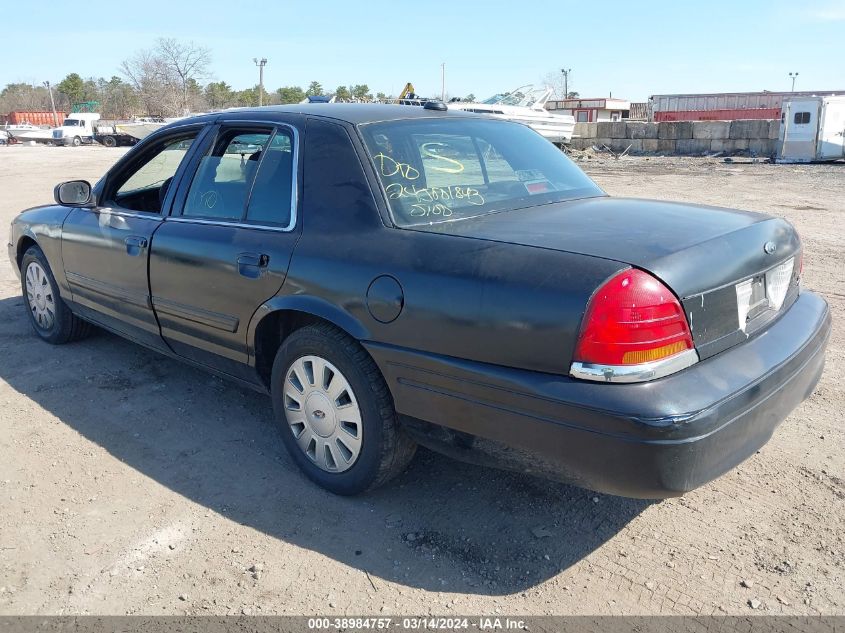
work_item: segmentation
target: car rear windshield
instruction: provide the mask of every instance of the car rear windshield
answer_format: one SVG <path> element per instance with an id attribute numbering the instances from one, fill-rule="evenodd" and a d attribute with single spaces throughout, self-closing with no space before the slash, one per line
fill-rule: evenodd
<path id="1" fill-rule="evenodd" d="M 598 187 L 554 145 L 526 126 L 510 122 L 455 117 L 432 120 L 405 120 L 361 125 L 366 145 L 385 190 L 394 220 L 399 227 L 458 220 L 490 213 L 511 210 L 572 199 L 605 195 Z"/>

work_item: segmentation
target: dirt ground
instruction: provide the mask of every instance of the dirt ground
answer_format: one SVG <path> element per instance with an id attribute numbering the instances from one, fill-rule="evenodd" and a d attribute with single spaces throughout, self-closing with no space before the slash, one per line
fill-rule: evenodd
<path id="1" fill-rule="evenodd" d="M 372 494 L 352 499 L 333 497 L 309 483 L 288 459 L 273 426 L 269 400 L 102 332 L 72 346 L 50 347 L 34 337 L 25 318 L 19 283 L 8 264 L 0 266 L 0 613 L 5 614 L 753 614 L 845 614 L 845 500 L 843 427 L 845 354 L 845 165 L 817 166 L 729 164 L 713 159 L 627 158 L 579 162 L 612 195 L 674 199 L 759 210 L 788 218 L 798 229 L 806 245 L 805 286 L 823 293 L 833 309 L 834 327 L 825 375 L 814 396 L 788 417 L 769 444 L 739 468 L 683 498 L 654 503 L 599 495 L 562 484 L 461 464 L 423 450 L 400 480 Z M 76 177 L 96 179 L 126 150 L 98 148 L 0 147 L 0 222 L 4 227 L 21 208 L 51 201 L 54 183 Z"/>

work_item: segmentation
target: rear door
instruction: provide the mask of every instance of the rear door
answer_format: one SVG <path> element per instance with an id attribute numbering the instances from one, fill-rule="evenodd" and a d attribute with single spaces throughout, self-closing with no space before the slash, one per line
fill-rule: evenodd
<path id="1" fill-rule="evenodd" d="M 828 100 L 822 107 L 819 138 L 818 158 L 828 160 L 833 160 L 845 157 L 845 100 Z"/>
<path id="2" fill-rule="evenodd" d="M 805 100 L 799 99 L 792 99 L 785 102 L 782 113 L 780 158 L 803 162 L 815 160 L 816 156 L 820 109 L 819 100 L 814 98 Z"/>
<path id="3" fill-rule="evenodd" d="M 153 234 L 163 219 L 162 209 L 172 195 L 170 185 L 184 170 L 192 143 L 204 129 L 201 124 L 178 129 L 149 144 L 125 161 L 120 163 L 107 175 L 99 195 L 98 206 L 91 208 L 75 208 L 67 217 L 62 228 L 62 258 L 73 301 L 86 316 L 135 340 L 154 347 L 163 347 L 150 297 L 147 273 L 149 249 Z"/>
<path id="4" fill-rule="evenodd" d="M 173 210 L 155 233 L 150 254 L 150 286 L 153 306 L 160 324 L 162 337 L 175 353 L 239 377 L 252 378 L 248 366 L 247 328 L 258 307 L 277 293 L 282 286 L 299 232 L 297 218 L 298 130 L 291 125 L 232 121 L 219 124 L 195 157 L 175 199 Z"/>

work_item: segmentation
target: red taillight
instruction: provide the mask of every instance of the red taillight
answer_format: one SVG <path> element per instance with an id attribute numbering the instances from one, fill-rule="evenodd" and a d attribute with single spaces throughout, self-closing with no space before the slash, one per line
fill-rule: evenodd
<path id="1" fill-rule="evenodd" d="M 692 336 L 683 310 L 678 300 L 668 288 L 655 278 L 641 270 L 629 269 L 618 274 L 602 285 L 589 302 L 584 318 L 574 356 L 575 362 L 609 365 L 636 365 L 666 358 L 693 348 Z"/>

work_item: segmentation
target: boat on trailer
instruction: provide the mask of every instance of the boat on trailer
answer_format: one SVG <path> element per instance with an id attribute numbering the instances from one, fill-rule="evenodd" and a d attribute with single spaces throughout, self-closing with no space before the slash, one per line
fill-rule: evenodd
<path id="1" fill-rule="evenodd" d="M 538 87 L 528 84 L 506 93 L 495 95 L 481 102 L 449 101 L 448 108 L 483 114 L 496 118 L 514 121 L 526 124 L 554 143 L 567 144 L 571 141 L 575 125 L 575 118 L 570 115 L 555 114 L 545 109 L 545 105 L 553 93 L 553 89 L 545 86 Z"/>
<path id="2" fill-rule="evenodd" d="M 10 137 L 18 141 L 35 141 L 48 142 L 52 137 L 52 128 L 48 127 L 40 127 L 27 122 L 7 125 L 1 129 Z"/>

